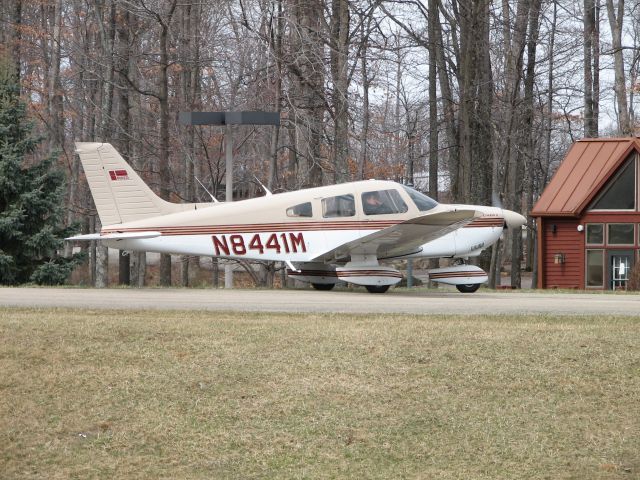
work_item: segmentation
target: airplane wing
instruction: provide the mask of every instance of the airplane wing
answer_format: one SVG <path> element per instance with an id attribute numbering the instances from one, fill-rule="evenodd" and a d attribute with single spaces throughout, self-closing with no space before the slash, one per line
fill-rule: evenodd
<path id="1" fill-rule="evenodd" d="M 106 240 L 120 240 L 143 239 L 155 238 L 161 236 L 161 232 L 149 231 L 144 232 L 133 232 L 113 233 L 101 235 L 100 233 L 87 234 L 83 235 L 79 235 L 67 238 L 64 240 L 71 241 L 83 241 Z"/>
<path id="2" fill-rule="evenodd" d="M 330 261 L 344 258 L 353 254 L 368 255 L 375 255 L 379 258 L 397 257 L 417 252 L 420 246 L 465 226 L 481 214 L 473 210 L 457 210 L 426 214 L 378 231 L 344 244 L 315 257 L 312 261 Z"/>

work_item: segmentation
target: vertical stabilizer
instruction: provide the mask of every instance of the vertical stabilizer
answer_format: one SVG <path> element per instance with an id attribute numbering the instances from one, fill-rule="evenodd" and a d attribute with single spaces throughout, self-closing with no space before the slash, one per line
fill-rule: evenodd
<path id="1" fill-rule="evenodd" d="M 176 204 L 165 201 L 156 195 L 143 181 L 133 169 L 122 157 L 110 143 L 88 143 L 76 142 L 76 150 L 82 163 L 86 176 L 101 222 L 103 226 L 116 224 L 193 209 L 196 204 Z"/>

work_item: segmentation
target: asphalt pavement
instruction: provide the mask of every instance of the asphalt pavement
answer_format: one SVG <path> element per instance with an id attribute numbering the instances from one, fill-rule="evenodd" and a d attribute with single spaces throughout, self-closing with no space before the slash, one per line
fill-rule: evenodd
<path id="1" fill-rule="evenodd" d="M 111 289 L 71 288 L 0 288 L 0 307 L 57 307 L 125 310 L 199 310 L 253 312 L 293 312 L 388 314 L 461 314 L 465 315 L 488 314 L 609 315 L 640 316 L 640 295 L 632 294 L 532 292 L 528 291 L 492 291 L 483 289 L 473 294 L 462 294 L 450 289 L 420 290 L 395 289 L 385 294 L 369 294 L 364 289 L 342 290 L 324 292 L 307 289 L 300 290 L 208 289 L 115 288 Z"/>

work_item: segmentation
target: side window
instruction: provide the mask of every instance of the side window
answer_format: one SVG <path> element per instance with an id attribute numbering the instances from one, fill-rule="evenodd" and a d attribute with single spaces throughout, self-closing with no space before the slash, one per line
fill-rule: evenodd
<path id="1" fill-rule="evenodd" d="M 408 208 L 406 204 L 402 199 L 396 190 L 391 189 L 389 190 L 385 190 L 365 192 L 361 196 L 364 214 L 371 215 L 394 214 L 407 212 Z"/>
<path id="2" fill-rule="evenodd" d="M 604 245 L 604 228 L 603 224 L 586 224 L 586 243 L 589 245 Z"/>
<path id="3" fill-rule="evenodd" d="M 602 287 L 604 284 L 604 250 L 586 250 L 586 287 Z"/>
<path id="4" fill-rule="evenodd" d="M 289 217 L 313 217 L 312 204 L 308 202 L 301 204 L 290 207 L 286 210 L 286 215 Z"/>
<path id="5" fill-rule="evenodd" d="M 354 196 L 350 194 L 349 194 L 322 199 L 322 209 L 324 218 L 347 217 L 355 216 L 355 205 Z"/>
<path id="6" fill-rule="evenodd" d="M 608 229 L 607 236 L 607 243 L 611 245 L 633 245 L 635 236 L 634 229 L 634 224 L 607 224 Z"/>

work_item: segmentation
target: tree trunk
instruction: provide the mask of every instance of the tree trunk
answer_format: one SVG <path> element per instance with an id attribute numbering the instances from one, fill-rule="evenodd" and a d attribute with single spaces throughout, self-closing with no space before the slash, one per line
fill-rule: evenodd
<path id="1" fill-rule="evenodd" d="M 180 50 L 182 59 L 181 84 L 181 94 L 184 104 L 184 109 L 195 112 L 195 88 L 194 82 L 199 81 L 199 61 L 197 53 L 198 30 L 196 10 L 201 6 L 194 6 L 186 3 L 180 11 Z M 194 163 L 196 158 L 195 147 L 195 126 L 186 126 L 184 136 L 185 149 L 184 158 L 184 182 L 183 197 L 186 202 L 195 202 L 195 191 L 194 176 L 195 172 Z M 181 277 L 181 284 L 184 288 L 190 285 L 190 276 L 191 256 L 185 255 L 180 257 Z M 196 41 L 192 42 L 191 37 L 194 30 L 196 34 Z"/>
<path id="2" fill-rule="evenodd" d="M 368 146 L 370 123 L 370 101 L 369 97 L 370 87 L 372 81 L 369 76 L 368 61 L 368 50 L 367 45 L 369 41 L 369 32 L 365 33 L 365 22 L 361 19 L 362 46 L 361 51 L 362 88 L 363 90 L 363 109 L 362 130 L 360 138 L 360 155 L 358 161 L 358 165 L 357 180 L 364 180 L 365 176 L 366 166 L 368 159 Z M 371 18 L 369 16 L 368 21 L 367 29 L 370 28 Z"/>
<path id="3" fill-rule="evenodd" d="M 112 118 L 114 87 L 113 88 L 114 72 L 114 57 L 113 53 L 116 27 L 116 14 L 115 3 L 111 1 L 106 25 L 108 29 L 107 31 L 101 30 L 101 45 L 102 49 L 104 70 L 102 80 L 100 118 L 100 137 L 103 142 L 111 142 L 113 135 L 113 118 Z M 107 287 L 109 282 L 108 273 L 108 248 L 101 244 L 97 247 L 96 276 L 96 287 L 101 288 Z M 103 13 L 96 10 L 96 15 L 101 19 Z M 96 9 L 101 7 L 96 5 Z"/>
<path id="4" fill-rule="evenodd" d="M 97 243 L 95 256 L 96 256 L 96 265 L 95 288 L 107 288 L 109 283 L 108 266 L 109 260 L 107 246 L 102 245 L 102 241 Z M 98 219 L 96 222 L 98 232 L 101 227 L 101 223 Z"/>
<path id="5" fill-rule="evenodd" d="M 56 150 L 62 150 L 64 146 L 64 131 L 62 91 L 62 87 L 60 79 L 61 45 L 62 19 L 62 0 L 56 0 L 54 6 L 54 24 L 51 42 L 51 49 L 48 92 L 49 106 L 49 128 L 51 133 L 50 144 L 50 148 Z"/>
<path id="6" fill-rule="evenodd" d="M 510 43 L 505 43 L 505 98 L 506 102 L 505 107 L 503 136 L 504 140 L 504 154 L 503 159 L 507 166 L 507 205 L 511 210 L 520 211 L 521 207 L 523 188 L 524 165 L 517 146 L 525 141 L 524 128 L 522 121 L 521 98 L 520 86 L 523 76 L 522 68 L 527 35 L 527 28 L 531 3 L 527 0 L 518 0 L 515 21 L 513 28 L 513 36 L 505 36 Z M 510 245 L 512 266 L 511 271 L 512 286 L 519 288 L 521 283 L 520 268 L 522 253 L 522 237 L 520 231 L 509 231 L 510 241 L 505 242 Z M 505 18 L 505 32 L 510 28 L 509 11 L 509 3 L 503 0 L 503 14 Z"/>
<path id="7" fill-rule="evenodd" d="M 523 124 L 518 131 L 523 133 L 515 138 L 522 138 L 521 147 L 523 155 L 516 155 L 516 148 L 512 147 L 513 157 L 517 157 L 514 167 L 511 188 L 514 194 L 512 206 L 514 211 L 522 211 L 523 182 L 524 178 L 525 162 L 531 163 L 533 155 L 535 141 L 533 127 L 533 121 L 534 103 L 533 94 L 535 74 L 536 48 L 538 40 L 539 26 L 540 0 L 533 0 L 530 5 L 529 12 L 527 51 L 527 65 L 524 83 L 523 113 L 520 120 Z M 521 288 L 522 232 L 515 229 L 512 233 L 512 251 L 511 286 Z"/>
<path id="8" fill-rule="evenodd" d="M 13 0 L 13 9 L 10 16 L 11 17 L 12 29 L 11 36 L 7 42 L 11 49 L 13 60 L 15 64 L 15 72 L 18 85 L 20 85 L 21 77 L 21 64 L 22 60 L 21 55 L 22 27 L 22 0 Z"/>
<path id="9" fill-rule="evenodd" d="M 281 102 L 282 98 L 282 58 L 283 52 L 282 47 L 284 27 L 284 19 L 282 9 L 282 0 L 278 0 L 277 5 L 277 19 L 274 32 L 271 37 L 275 37 L 273 49 L 274 59 L 276 67 L 274 74 L 274 110 L 278 112 L 282 110 Z M 272 190 L 276 187 L 278 171 L 278 148 L 280 132 L 280 125 L 272 126 L 270 144 L 269 171 L 267 182 L 267 189 Z"/>
<path id="10" fill-rule="evenodd" d="M 293 105 L 295 112 L 294 117 L 296 132 L 296 148 L 298 156 L 302 155 L 306 162 L 306 171 L 301 179 L 301 186 L 306 187 L 321 186 L 323 179 L 322 154 L 322 138 L 325 109 L 324 83 L 323 22 L 323 2 L 319 0 L 291 0 L 294 26 L 291 35 L 291 47 L 297 54 L 294 61 L 289 65 L 293 78 L 293 88 L 294 92 Z"/>
<path id="11" fill-rule="evenodd" d="M 130 49 L 129 41 L 130 15 L 129 10 L 125 9 L 120 12 L 121 20 L 117 25 L 118 43 L 118 58 L 116 69 L 120 74 L 117 78 L 118 84 L 117 94 L 118 104 L 118 140 L 117 144 L 121 154 L 126 161 L 130 163 L 131 151 L 129 88 L 124 78 L 129 75 Z M 120 250 L 118 254 L 119 276 L 119 285 L 130 285 L 131 281 L 131 256 Z"/>
<path id="12" fill-rule="evenodd" d="M 433 24 L 433 28 L 435 36 L 430 42 L 435 51 L 438 75 L 443 106 L 443 118 L 446 126 L 445 130 L 447 139 L 448 166 L 450 177 L 451 193 L 454 199 L 459 198 L 460 194 L 457 190 L 458 178 L 460 170 L 460 157 L 458 139 L 458 128 L 455 111 L 459 108 L 453 96 L 448 65 L 445 54 L 445 42 L 439 18 L 439 12 L 436 12 L 437 20 Z M 437 4 L 438 9 L 442 9 L 441 0 L 432 0 L 433 4 L 430 4 L 430 9 L 435 12 L 435 7 Z"/>
<path id="13" fill-rule="evenodd" d="M 594 98 L 593 89 L 594 83 L 593 72 L 593 59 L 592 57 L 594 48 L 595 26 L 595 0 L 584 0 L 583 34 L 584 40 L 584 58 L 583 62 L 584 78 L 584 132 L 585 136 L 594 138 L 598 136 L 597 121 L 594 115 Z"/>
<path id="14" fill-rule="evenodd" d="M 350 177 L 347 164 L 348 148 L 348 110 L 349 106 L 348 97 L 349 80 L 348 69 L 349 27 L 349 5 L 348 0 L 332 0 L 331 33 L 330 45 L 331 69 L 333 84 L 334 130 L 333 160 L 334 166 L 334 183 L 342 183 L 348 181 Z"/>
<path id="15" fill-rule="evenodd" d="M 458 78 L 460 97 L 458 133 L 459 157 L 458 169 L 454 178 L 455 182 L 452 189 L 455 199 L 475 203 L 486 203 L 490 200 L 492 119 L 491 114 L 492 85 L 490 60 L 488 50 L 490 13 L 488 0 L 460 4 L 460 54 L 461 64 Z"/>
<path id="16" fill-rule="evenodd" d="M 622 34 L 624 15 L 624 0 L 618 0 L 617 9 L 617 14 L 612 0 L 606 0 L 607 9 L 612 36 L 612 44 L 614 59 L 614 74 L 615 78 L 614 89 L 616 96 L 617 103 L 618 125 L 619 131 L 622 136 L 630 136 L 633 132 L 630 120 L 626 92 L 626 85 L 622 44 L 621 38 Z"/>
<path id="17" fill-rule="evenodd" d="M 169 28 L 176 6 L 177 0 L 174 0 L 169 7 L 169 11 L 163 20 L 157 13 L 156 15 L 161 28 L 160 35 L 160 67 L 159 90 L 158 98 L 160 107 L 159 128 L 159 137 L 160 143 L 158 163 L 158 170 L 160 173 L 160 197 L 170 202 L 171 184 L 171 173 L 169 159 L 169 98 L 168 89 L 169 49 L 168 44 Z M 160 286 L 171 286 L 171 255 L 167 254 L 161 254 L 160 259 Z"/>

